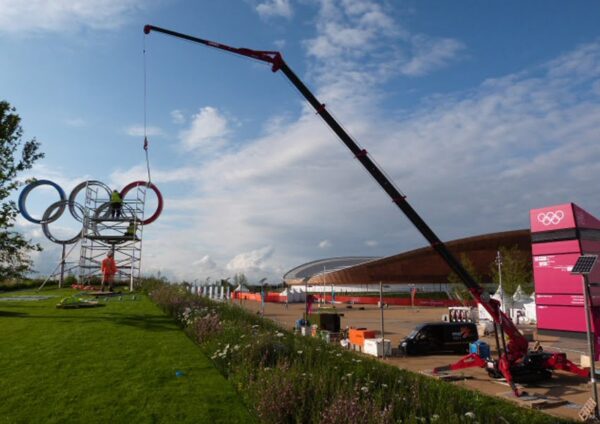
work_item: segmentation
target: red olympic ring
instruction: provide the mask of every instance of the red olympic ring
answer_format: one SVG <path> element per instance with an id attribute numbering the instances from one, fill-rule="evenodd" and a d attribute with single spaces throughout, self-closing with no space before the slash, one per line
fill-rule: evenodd
<path id="1" fill-rule="evenodd" d="M 144 181 L 136 181 L 131 183 L 130 183 L 121 190 L 120 194 L 122 199 L 124 199 L 127 193 L 132 189 L 139 186 L 145 186 L 151 189 L 156 194 L 158 201 L 158 205 L 156 211 L 147 219 L 139 222 L 143 225 L 147 225 L 155 221 L 160 215 L 163 209 L 163 204 L 164 204 L 162 195 L 158 189 L 153 183 Z"/>

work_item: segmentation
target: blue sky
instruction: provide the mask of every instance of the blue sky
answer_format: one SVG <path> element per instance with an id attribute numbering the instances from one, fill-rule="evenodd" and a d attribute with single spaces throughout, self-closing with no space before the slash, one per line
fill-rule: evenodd
<path id="1" fill-rule="evenodd" d="M 286 61 L 407 196 L 409 201 L 443 240 L 527 227 L 528 209 L 573 201 L 593 214 L 600 215 L 597 181 L 600 170 L 600 39 L 598 2 L 518 1 L 486 2 L 331 0 L 229 0 L 196 2 L 159 0 L 43 1 L 0 0 L 1 97 L 16 106 L 28 137 L 37 137 L 46 155 L 30 175 L 55 180 L 68 190 L 85 179 L 101 180 L 115 188 L 145 177 L 143 138 L 144 106 L 143 25 L 148 23 L 238 47 L 281 51 Z M 425 245 L 423 239 L 354 160 L 280 73 L 273 74 L 267 65 L 155 33 L 145 37 L 148 127 L 152 178 L 166 198 L 164 215 L 144 231 L 144 270 L 190 280 L 226 277 L 242 271 L 255 280 L 265 277 L 277 282 L 286 270 L 312 259 L 350 255 L 389 255 Z M 19 219 L 19 228 L 47 249 L 35 257 L 37 269 L 45 273 L 58 259 L 58 249 L 43 241 L 39 227 Z M 31 210 L 40 213 L 54 196 L 50 191 L 41 190 L 31 197 Z"/>

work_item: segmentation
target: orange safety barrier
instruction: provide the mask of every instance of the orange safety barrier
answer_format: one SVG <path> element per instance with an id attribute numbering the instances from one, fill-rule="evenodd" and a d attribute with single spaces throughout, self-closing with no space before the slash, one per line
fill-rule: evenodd
<path id="1" fill-rule="evenodd" d="M 379 331 L 373 330 L 368 330 L 364 328 L 350 328 L 348 337 L 351 344 L 360 346 L 364 346 L 364 339 L 375 338 Z"/>

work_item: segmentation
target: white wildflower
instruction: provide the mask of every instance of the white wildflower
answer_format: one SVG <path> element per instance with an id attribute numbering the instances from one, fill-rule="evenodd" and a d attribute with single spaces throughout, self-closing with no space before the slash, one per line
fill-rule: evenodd
<path id="1" fill-rule="evenodd" d="M 474 413 L 470 411 L 465 413 L 465 416 L 471 419 L 475 419 L 476 417 L 475 413 Z"/>

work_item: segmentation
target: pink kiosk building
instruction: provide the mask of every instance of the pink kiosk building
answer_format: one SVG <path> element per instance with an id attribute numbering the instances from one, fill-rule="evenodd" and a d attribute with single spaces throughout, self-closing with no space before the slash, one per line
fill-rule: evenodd
<path id="1" fill-rule="evenodd" d="M 569 203 L 530 210 L 530 217 L 532 244 L 533 270 L 536 298 L 537 325 L 539 334 L 578 337 L 586 337 L 586 325 L 583 288 L 583 277 L 569 273 L 579 257 L 583 254 L 600 254 L 600 220 L 573 203 Z M 600 350 L 600 289 L 592 284 L 600 282 L 600 264 L 597 265 L 589 277 L 591 295 L 592 331 L 598 335 L 595 339 L 596 357 Z"/>

